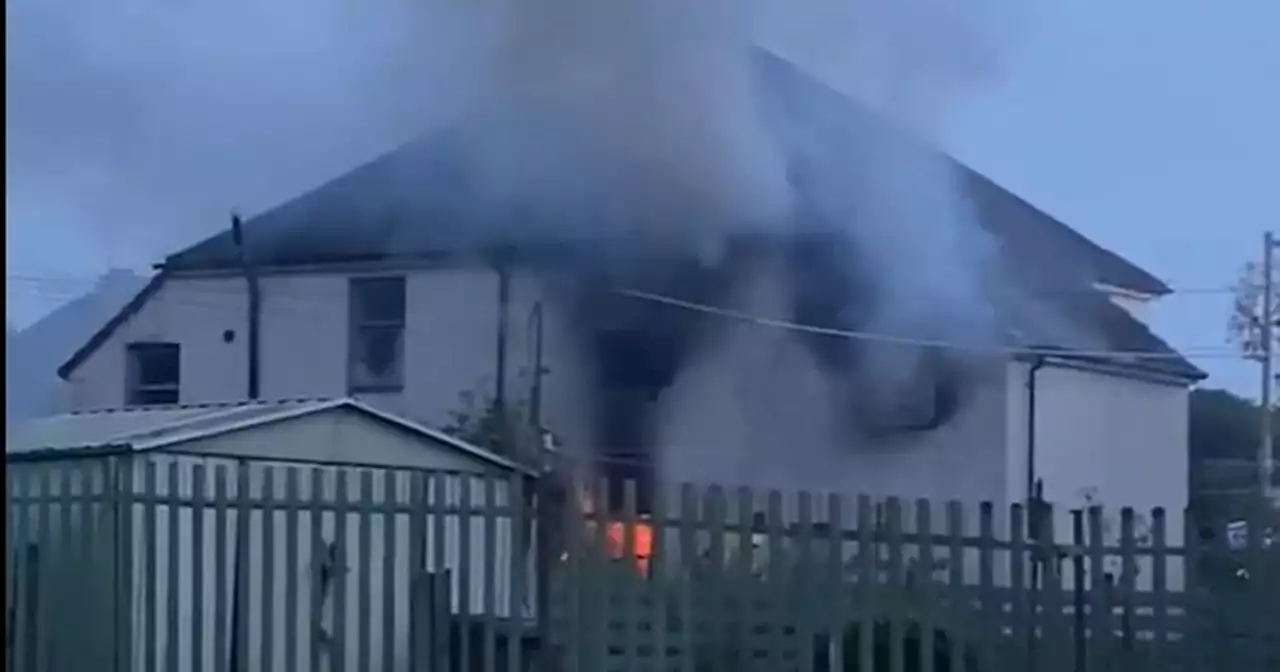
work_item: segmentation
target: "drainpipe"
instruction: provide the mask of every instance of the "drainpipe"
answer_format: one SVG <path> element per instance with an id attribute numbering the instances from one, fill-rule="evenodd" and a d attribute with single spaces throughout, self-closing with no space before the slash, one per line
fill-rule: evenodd
<path id="1" fill-rule="evenodd" d="M 1042 538 L 1044 525 L 1042 520 L 1043 480 L 1036 477 L 1036 410 L 1037 374 L 1046 362 L 1043 356 L 1036 356 L 1028 370 L 1026 383 L 1027 391 L 1027 441 L 1026 506 L 1025 513 L 1031 551 L 1031 607 L 1033 615 L 1039 608 L 1038 591 L 1041 581 L 1041 562 L 1051 560 L 1040 556 L 1044 547 Z M 1026 641 L 1030 669 L 1034 669 L 1036 657 L 1035 651 L 1036 641 L 1033 627 Z M 1052 548 L 1051 542 L 1048 548 Z"/>
<path id="2" fill-rule="evenodd" d="M 498 280 L 497 311 L 497 322 L 495 344 L 495 376 L 493 396 L 493 409 L 499 424 L 497 440 L 500 452 L 512 453 L 513 449 L 507 417 L 506 381 L 507 377 L 507 345 L 509 326 L 510 282 L 510 268 L 508 251 L 504 248 L 496 251 L 493 258 L 493 264 Z"/>
<path id="3" fill-rule="evenodd" d="M 543 376 L 545 375 L 544 352 L 543 304 L 537 301 L 529 312 L 527 329 L 531 339 L 533 374 L 529 392 L 529 421 L 541 448 L 542 430 L 542 421 L 541 417 L 542 403 Z"/>
<path id="4" fill-rule="evenodd" d="M 1045 365 L 1045 358 L 1041 356 L 1036 356 L 1029 367 L 1026 380 L 1027 398 L 1026 428 L 1027 432 L 1026 455 L 1027 459 L 1025 485 L 1026 498 L 1029 503 L 1034 500 L 1036 492 L 1036 423 L 1037 373 Z"/>
<path id="5" fill-rule="evenodd" d="M 247 378 L 248 382 L 247 397 L 251 400 L 257 400 L 260 395 L 259 377 L 260 373 L 260 330 L 261 298 L 259 281 L 257 271 L 250 258 L 244 238 L 241 219 L 238 214 L 232 214 L 233 240 L 238 249 L 241 267 L 247 284 L 248 294 L 248 313 L 247 317 L 248 327 L 248 365 Z"/>

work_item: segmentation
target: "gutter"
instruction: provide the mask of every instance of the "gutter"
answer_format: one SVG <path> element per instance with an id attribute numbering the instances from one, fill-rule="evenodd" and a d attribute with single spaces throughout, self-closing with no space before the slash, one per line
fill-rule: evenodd
<path id="1" fill-rule="evenodd" d="M 238 250 L 241 270 L 246 280 L 248 292 L 248 312 L 247 319 L 248 327 L 247 398 L 251 400 L 259 400 L 260 392 L 260 332 L 261 296 L 259 278 L 256 269 L 252 263 L 245 243 L 241 218 L 237 214 L 232 214 L 232 229 L 233 239 Z"/>
<path id="2" fill-rule="evenodd" d="M 1034 364 L 1038 360 L 1044 360 L 1046 364 L 1058 368 L 1070 369 L 1104 375 L 1158 384 L 1180 387 L 1193 385 L 1207 377 L 1203 372 L 1191 373 L 1178 373 L 1147 365 L 1140 361 L 1120 362 L 1108 361 L 1076 355 L 1064 350 L 1061 355 L 1043 354 L 1023 354 L 1016 357 L 1018 361 Z"/>

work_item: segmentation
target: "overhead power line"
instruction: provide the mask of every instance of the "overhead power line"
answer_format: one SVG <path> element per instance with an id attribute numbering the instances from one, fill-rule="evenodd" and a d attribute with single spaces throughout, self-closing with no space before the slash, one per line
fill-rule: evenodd
<path id="1" fill-rule="evenodd" d="M 1177 359 L 1185 356 L 1179 353 L 1132 350 L 1088 350 L 1022 347 L 985 347 L 951 341 L 898 336 L 890 334 L 823 327 L 758 316 L 740 311 L 715 307 L 651 293 L 632 290 L 619 290 L 619 294 L 642 300 L 668 305 L 677 308 L 704 313 L 763 326 L 856 340 L 863 340 L 909 346 L 966 350 L 981 354 L 1047 356 L 1105 357 L 1143 359 Z"/>
<path id="2" fill-rule="evenodd" d="M 1194 359 L 1242 359 L 1246 356 L 1234 348 L 1220 346 L 1191 347 L 1177 353 L 1106 349 L 1086 350 L 1070 350 L 1047 348 L 991 346 L 984 347 L 940 339 L 923 339 L 876 332 L 839 329 L 769 318 L 739 311 L 692 302 L 668 296 L 635 290 L 617 290 L 620 295 L 661 304 L 677 309 L 690 310 L 764 327 L 776 328 L 834 337 L 919 347 L 928 347 L 970 351 L 982 354 L 998 354 L 1010 356 L 1077 356 L 1137 360 L 1168 360 L 1183 357 Z M 329 310 L 333 305 L 331 292 L 276 292 L 267 292 L 264 309 L 269 313 L 288 315 L 303 320 L 310 320 L 321 310 Z M 213 286 L 185 289 L 182 295 L 166 297 L 165 301 L 175 305 L 222 310 L 230 309 L 220 298 L 234 295 L 242 291 L 240 287 L 222 289 Z M 82 297 L 87 292 L 69 286 L 60 279 L 52 280 L 36 276 L 10 276 L 6 278 L 21 278 L 26 290 L 41 296 L 69 300 Z"/>

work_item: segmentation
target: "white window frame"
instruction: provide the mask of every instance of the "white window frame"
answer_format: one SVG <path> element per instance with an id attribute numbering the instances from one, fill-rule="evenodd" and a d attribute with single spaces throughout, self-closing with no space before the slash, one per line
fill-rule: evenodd
<path id="1" fill-rule="evenodd" d="M 347 387 L 349 393 L 394 393 L 403 391 L 405 377 L 405 332 L 407 317 L 407 289 L 405 276 L 379 276 L 354 277 L 349 280 L 348 323 L 349 330 L 348 341 Z M 381 381 L 360 381 L 357 375 L 361 345 L 361 334 L 368 329 L 393 330 L 400 332 L 395 357 L 394 372 Z M 400 283 L 402 302 L 399 319 L 367 319 L 362 317 L 359 303 L 363 288 L 380 283 Z"/>

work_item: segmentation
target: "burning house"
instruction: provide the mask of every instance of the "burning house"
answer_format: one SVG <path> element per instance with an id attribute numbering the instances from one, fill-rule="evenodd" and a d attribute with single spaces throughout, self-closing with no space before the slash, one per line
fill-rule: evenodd
<path id="1" fill-rule="evenodd" d="M 745 70 L 776 165 L 762 178 L 691 187 L 680 175 L 733 168 L 730 161 L 656 174 L 667 158 L 574 173 L 565 166 L 595 166 L 573 153 L 595 151 L 592 143 L 555 147 L 556 132 L 526 134 L 524 146 L 478 138 L 476 123 L 428 135 L 255 218 L 168 257 L 148 287 L 59 369 L 78 408 L 145 403 L 133 384 L 171 376 L 173 402 L 354 394 L 372 404 L 439 427 L 467 391 L 513 406 L 537 397 L 539 422 L 555 434 L 565 453 L 643 483 L 688 481 L 1005 502 L 1024 498 L 1038 479 L 1048 498 L 1068 499 L 1082 487 L 1125 491 L 1126 504 L 1182 508 L 1186 494 L 1186 389 L 1203 375 L 1156 337 L 1112 293 L 1147 301 L 1170 292 L 1163 283 L 963 166 L 921 145 L 773 54 L 755 49 Z M 147 343 L 171 343 L 164 368 L 138 355 Z M 493 175 L 517 165 L 528 182 Z M 1113 466 L 1105 475 L 1090 467 L 1104 456 Z M 922 176 L 917 185 L 884 174 Z M 855 160 L 861 151 L 886 162 Z"/>

